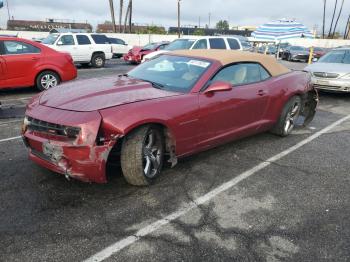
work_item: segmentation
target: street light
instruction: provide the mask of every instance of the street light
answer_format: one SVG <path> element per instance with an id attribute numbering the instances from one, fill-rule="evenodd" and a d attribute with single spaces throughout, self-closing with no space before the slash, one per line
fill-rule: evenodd
<path id="1" fill-rule="evenodd" d="M 180 4 L 181 0 L 178 0 L 178 38 L 182 37 L 181 36 L 180 21 Z"/>

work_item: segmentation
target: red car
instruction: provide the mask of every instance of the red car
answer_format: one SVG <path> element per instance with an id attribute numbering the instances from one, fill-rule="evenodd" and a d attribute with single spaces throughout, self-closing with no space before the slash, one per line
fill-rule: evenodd
<path id="1" fill-rule="evenodd" d="M 157 43 L 151 43 L 141 47 L 136 46 L 129 50 L 129 52 L 123 56 L 123 59 L 128 62 L 132 63 L 137 64 L 141 63 L 143 56 L 156 51 L 164 49 L 168 44 L 169 46 L 169 42 L 161 42 Z"/>
<path id="2" fill-rule="evenodd" d="M 38 95 L 28 104 L 22 132 L 25 144 L 28 146 L 30 159 L 42 166 L 69 177 L 81 180 L 101 183 L 106 182 L 106 167 L 109 162 L 120 163 L 124 176 L 128 182 L 134 185 L 148 185 L 158 176 L 165 160 L 175 166 L 178 158 L 193 154 L 239 138 L 270 130 L 274 133 L 284 137 L 290 134 L 299 115 L 306 125 L 313 119 L 317 103 L 317 94 L 310 82 L 310 74 L 300 71 L 291 71 L 271 57 L 247 52 L 219 50 L 184 50 L 169 53 L 144 63 L 133 69 L 127 75 L 91 80 L 84 80 L 52 89 Z"/>
<path id="3" fill-rule="evenodd" d="M 70 54 L 56 51 L 39 43 L 15 37 L 0 37 L 0 89 L 5 88 L 12 88 L 34 86 L 41 90 L 45 90 L 55 86 L 61 82 L 74 79 L 77 75 L 77 71 Z"/>
<path id="4" fill-rule="evenodd" d="M 313 52 L 313 58 L 319 59 L 320 58 L 327 53 L 323 48 L 318 47 L 314 47 Z"/>

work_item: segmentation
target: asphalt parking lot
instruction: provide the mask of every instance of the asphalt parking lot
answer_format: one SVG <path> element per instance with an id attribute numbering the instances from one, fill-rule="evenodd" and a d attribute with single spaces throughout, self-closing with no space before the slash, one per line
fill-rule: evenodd
<path id="1" fill-rule="evenodd" d="M 116 169 L 108 184 L 100 185 L 71 181 L 38 166 L 27 160 L 27 151 L 19 137 L 23 107 L 30 97 L 38 92 L 31 89 L 21 89 L 13 91 L 0 91 L 0 99 L 3 103 L 3 114 L 0 118 L 0 261 L 103 261 L 213 261 L 349 261 L 350 257 L 350 177 L 349 173 L 350 139 L 350 95 L 321 93 L 318 111 L 313 122 L 307 127 L 298 127 L 288 138 L 282 138 L 266 133 L 227 144 L 206 152 L 181 160 L 174 169 L 165 169 L 161 177 L 150 187 L 135 187 L 128 185 Z M 79 69 L 79 79 L 85 79 L 123 73 L 132 67 L 119 61 L 108 64 L 106 69 Z M 284 62 L 291 68 L 301 70 L 306 64 Z"/>

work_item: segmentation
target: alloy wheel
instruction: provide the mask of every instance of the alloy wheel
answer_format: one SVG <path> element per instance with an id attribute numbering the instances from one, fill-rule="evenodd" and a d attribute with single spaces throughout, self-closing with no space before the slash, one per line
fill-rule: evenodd
<path id="1" fill-rule="evenodd" d="M 144 142 L 143 151 L 143 165 L 144 175 L 149 178 L 152 178 L 157 175 L 158 172 L 161 166 L 162 156 L 162 151 L 163 151 L 161 139 L 159 132 L 153 131 L 155 130 L 150 130 L 147 134 Z"/>
<path id="2" fill-rule="evenodd" d="M 289 134 L 292 130 L 294 127 L 296 121 L 299 115 L 300 107 L 300 103 L 297 101 L 296 101 L 291 108 L 286 117 L 284 127 L 284 132 L 285 134 Z"/>
<path id="3" fill-rule="evenodd" d="M 57 78 L 53 75 L 51 74 L 46 74 L 42 76 L 40 80 L 41 86 L 46 90 L 53 87 L 57 86 L 58 82 Z"/>

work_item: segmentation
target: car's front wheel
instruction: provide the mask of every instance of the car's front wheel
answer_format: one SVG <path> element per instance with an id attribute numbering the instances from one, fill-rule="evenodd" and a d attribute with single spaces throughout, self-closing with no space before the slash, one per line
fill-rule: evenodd
<path id="1" fill-rule="evenodd" d="M 141 127 L 130 133 L 123 141 L 121 152 L 121 165 L 123 174 L 128 183 L 138 186 L 148 185 L 159 175 L 163 165 L 164 153 L 164 139 L 162 131 L 156 126 L 149 125 Z"/>
<path id="2" fill-rule="evenodd" d="M 301 108 L 301 98 L 298 96 L 294 96 L 287 102 L 283 109 L 278 121 L 274 127 L 271 131 L 273 133 L 280 136 L 284 137 L 289 135 L 292 131 L 299 116 Z"/>
<path id="3" fill-rule="evenodd" d="M 40 90 L 42 91 L 47 90 L 60 84 L 60 78 L 57 73 L 56 73 L 52 71 L 43 71 L 37 76 L 36 81 L 36 87 Z"/>

